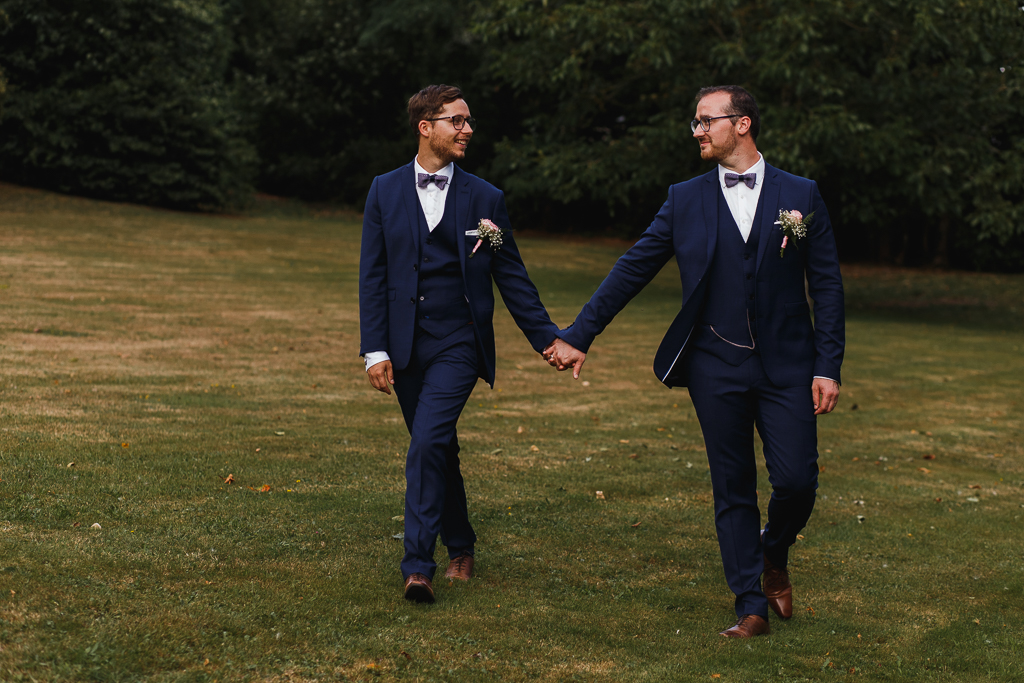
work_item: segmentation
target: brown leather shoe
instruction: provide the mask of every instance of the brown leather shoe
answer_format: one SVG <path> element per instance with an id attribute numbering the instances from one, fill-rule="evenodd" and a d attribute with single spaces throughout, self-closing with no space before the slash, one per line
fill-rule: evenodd
<path id="1" fill-rule="evenodd" d="M 434 603 L 435 599 L 431 581 L 428 577 L 421 573 L 413 573 L 405 580 L 405 590 L 404 595 L 405 599 L 419 603 Z"/>
<path id="2" fill-rule="evenodd" d="M 764 560 L 763 589 L 771 609 L 781 618 L 788 619 L 792 616 L 792 586 L 786 569 L 776 567 L 765 555 Z"/>
<path id="3" fill-rule="evenodd" d="M 464 553 L 451 560 L 444 576 L 449 579 L 457 579 L 467 581 L 471 578 L 474 565 L 474 557 L 468 553 Z"/>
<path id="4" fill-rule="evenodd" d="M 730 638 L 748 638 L 763 634 L 770 634 L 770 628 L 768 620 L 757 615 L 747 614 L 741 616 L 735 625 L 719 633 L 719 635 Z"/>

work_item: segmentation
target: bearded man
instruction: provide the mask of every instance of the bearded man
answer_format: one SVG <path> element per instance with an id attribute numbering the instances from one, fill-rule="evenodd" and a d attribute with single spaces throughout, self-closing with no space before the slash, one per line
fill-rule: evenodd
<path id="1" fill-rule="evenodd" d="M 455 425 L 479 377 L 493 387 L 495 372 L 494 306 L 493 281 L 513 318 L 537 352 L 552 342 L 557 332 L 529 278 L 512 235 L 502 191 L 457 167 L 473 135 L 475 121 L 458 87 L 432 84 L 413 96 L 408 102 L 409 122 L 418 139 L 418 154 L 411 163 L 374 179 L 365 206 L 360 259 L 360 301 L 361 351 L 371 386 L 389 395 L 393 386 L 411 437 L 406 463 L 404 556 L 401 562 L 405 599 L 417 602 L 434 602 L 434 554 L 438 533 L 448 552 L 447 578 L 469 580 L 473 573 L 476 536 L 469 519 Z"/>
<path id="2" fill-rule="evenodd" d="M 767 164 L 755 145 L 761 121 L 754 97 L 738 85 L 702 88 L 691 128 L 703 159 L 717 164 L 709 173 L 670 187 L 668 199 L 640 240 L 623 255 L 572 324 L 544 354 L 551 364 L 578 374 L 591 344 L 613 318 L 675 255 L 680 270 L 683 296 L 681 310 L 669 328 L 653 362 L 656 375 L 665 385 L 687 387 L 703 432 L 711 472 L 717 533 L 727 582 L 734 594 L 737 622 L 720 635 L 744 639 L 769 632 L 768 607 L 784 620 L 792 616 L 793 590 L 788 571 L 788 550 L 810 517 L 818 485 L 816 417 L 833 411 L 839 396 L 840 368 L 844 352 L 844 304 L 839 262 L 829 217 L 815 182 L 786 173 Z M 761 439 L 772 492 L 762 532 L 753 439 L 754 426 Z M 807 295 L 814 301 L 813 325 Z"/>

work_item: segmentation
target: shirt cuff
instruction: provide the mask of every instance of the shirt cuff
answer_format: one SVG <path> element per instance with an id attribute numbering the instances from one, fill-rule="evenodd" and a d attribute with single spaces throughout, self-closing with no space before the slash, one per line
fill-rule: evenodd
<path id="1" fill-rule="evenodd" d="M 823 376 L 815 376 L 812 378 L 817 379 L 825 379 L 838 383 L 837 381 L 831 378 Z M 369 356 L 369 354 L 367 354 L 367 359 Z"/>
<path id="2" fill-rule="evenodd" d="M 365 364 L 365 368 L 367 371 L 374 365 L 390 360 L 388 353 L 385 351 L 377 351 L 373 352 L 369 352 L 364 355 Z"/>

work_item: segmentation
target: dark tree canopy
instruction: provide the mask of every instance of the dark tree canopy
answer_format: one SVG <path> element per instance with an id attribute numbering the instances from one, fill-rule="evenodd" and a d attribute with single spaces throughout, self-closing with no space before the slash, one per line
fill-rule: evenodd
<path id="1" fill-rule="evenodd" d="M 214 0 L 111 0 L 84 3 L 73 0 L 1 0 L 0 7 L 11 20 L 1 39 L 0 65 L 9 81 L 9 92 L 0 129 L 0 173 L 5 180 L 95 197 L 190 209 L 228 207 L 251 196 L 249 178 L 254 160 L 249 143 L 240 135 L 239 121 L 224 79 L 229 48 L 219 3 Z"/>
<path id="2" fill-rule="evenodd" d="M 843 258 L 995 269 L 1024 269 L 1024 14 L 1017 0 L 420 0 L 108 0 L 0 0 L 0 77 L 8 80 L 0 131 L 0 178 L 93 196 L 186 208 L 229 207 L 253 191 L 360 205 L 373 176 L 410 161 L 416 144 L 404 117 L 407 98 L 429 82 L 460 85 L 479 124 L 465 166 L 505 189 L 519 227 L 635 235 L 645 228 L 670 186 L 705 171 L 688 127 L 700 86 L 739 83 L 756 95 L 764 118 L 759 146 L 771 164 L 817 180 L 830 206 Z"/>

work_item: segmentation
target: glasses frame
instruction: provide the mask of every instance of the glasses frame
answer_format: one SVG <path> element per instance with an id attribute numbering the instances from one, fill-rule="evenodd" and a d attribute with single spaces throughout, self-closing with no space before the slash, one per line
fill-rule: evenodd
<path id="1" fill-rule="evenodd" d="M 452 121 L 453 128 L 458 131 L 462 131 L 466 123 L 469 123 L 471 128 L 475 130 L 475 127 L 477 123 L 476 119 L 472 117 L 464 117 L 460 115 L 451 116 L 427 119 L 423 119 L 429 121 L 437 121 L 449 119 Z M 455 121 L 456 118 L 462 119 L 462 123 L 458 125 Z"/>
<path id="2" fill-rule="evenodd" d="M 698 126 L 705 132 L 709 132 L 710 128 L 711 122 L 718 119 L 740 117 L 743 115 L 737 114 L 732 115 L 727 115 L 712 117 L 706 117 L 703 119 L 694 119 L 690 122 L 691 132 L 695 133 Z"/>

